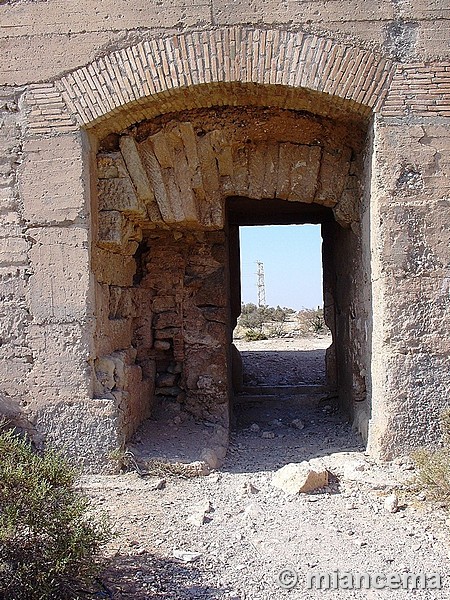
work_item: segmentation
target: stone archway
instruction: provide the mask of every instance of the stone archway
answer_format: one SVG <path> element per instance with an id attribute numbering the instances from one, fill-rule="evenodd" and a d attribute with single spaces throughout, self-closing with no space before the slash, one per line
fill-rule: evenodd
<path id="1" fill-rule="evenodd" d="M 354 356 L 367 356 L 372 325 L 366 308 L 370 303 L 369 229 L 373 219 L 368 208 L 372 140 L 361 142 L 370 129 L 370 118 L 382 105 L 396 67 L 381 55 L 309 33 L 234 27 L 215 31 L 192 32 L 151 40 L 108 54 L 54 82 L 32 85 L 27 93 L 29 146 L 39 140 L 39 159 L 26 163 L 23 190 L 25 215 L 35 228 L 32 267 L 45 273 L 45 279 L 31 278 L 32 309 L 39 319 L 36 344 L 40 347 L 57 346 L 63 330 L 70 334 L 74 349 L 58 366 L 53 378 L 44 349 L 36 362 L 43 369 L 38 384 L 31 385 L 35 400 L 30 408 L 48 438 L 72 447 L 73 453 L 94 464 L 105 459 L 110 449 L 123 443 L 147 413 L 141 395 L 151 394 L 153 375 L 136 362 L 133 342 L 136 302 L 130 290 L 140 278 L 146 231 L 183 229 L 192 236 L 198 229 L 209 235 L 222 229 L 225 198 L 235 194 L 263 200 L 266 193 L 295 202 L 302 197 L 331 207 L 348 240 L 339 242 L 359 265 L 364 297 L 355 296 L 348 323 L 343 309 L 341 327 L 345 332 L 367 330 L 363 335 L 355 334 Z M 186 155 L 172 165 L 164 163 L 164 144 L 186 145 L 192 132 L 181 124 L 190 122 L 180 113 L 211 108 L 246 107 L 289 112 L 312 124 L 322 122 L 321 140 L 292 139 L 252 140 L 232 155 L 218 133 L 209 132 L 194 144 L 197 154 L 214 157 L 203 161 L 206 167 L 200 187 L 185 178 L 193 168 Z M 269 182 L 266 160 L 283 155 L 282 167 L 290 179 L 288 188 Z M 387 430 L 379 413 L 371 445 L 377 450 Z M 355 418 L 366 431 L 370 411 L 361 404 Z M 63 164 L 65 170 L 36 194 L 33 183 L 43 178 L 44 184 Z M 343 147 L 342 138 L 357 132 L 359 152 L 351 153 L 353 142 Z M 55 252 L 64 255 L 57 268 L 49 268 L 49 258 Z M 370 395 L 370 377 L 364 364 L 355 363 L 367 381 L 367 399 Z M 245 183 L 246 173 L 256 173 L 265 172 L 263 185 L 256 177 Z M 311 172 L 292 167 L 295 162 L 315 165 Z M 55 190 L 55 201 L 47 203 L 47 189 Z M 62 390 L 59 381 L 67 373 L 69 386 Z M 102 183 L 96 190 L 98 156 Z M 139 132 L 150 140 L 148 153 Z M 173 131 L 160 132 L 175 119 Z M 51 320 L 41 306 L 51 306 Z M 336 131 L 348 132 L 337 142 Z M 202 189 L 206 195 L 203 202 L 196 195 Z M 95 277 L 89 277 L 89 266 L 93 267 Z M 62 239 L 69 240 L 63 250 Z"/>
<path id="2" fill-rule="evenodd" d="M 302 206 L 312 205 L 328 209 L 333 222 L 323 226 L 328 258 L 326 266 L 327 319 L 342 351 L 336 364 L 346 410 L 364 415 L 360 428 L 367 429 L 369 402 L 361 373 L 368 370 L 367 339 L 361 338 L 361 324 L 370 317 L 370 292 L 362 282 L 369 280 L 362 248 L 362 222 L 367 203 L 364 198 L 364 153 L 367 129 L 366 120 L 349 115 L 346 123 L 301 111 L 245 107 L 219 107 L 171 113 L 131 126 L 119 134 L 111 134 L 100 140 L 98 155 L 98 234 L 93 247 L 93 270 L 98 283 L 95 376 L 95 397 L 116 400 L 120 410 L 119 432 L 127 440 L 160 398 L 176 399 L 186 411 L 228 430 L 231 389 L 231 334 L 237 315 L 231 303 L 229 288 L 230 231 L 224 204 L 229 197 L 246 197 L 276 207 L 276 202 Z M 359 325 L 348 324 L 351 306 Z"/>

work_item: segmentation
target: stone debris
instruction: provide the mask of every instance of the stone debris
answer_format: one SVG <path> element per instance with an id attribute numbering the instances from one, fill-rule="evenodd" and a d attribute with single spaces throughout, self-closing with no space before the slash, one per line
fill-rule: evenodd
<path id="1" fill-rule="evenodd" d="M 260 491 L 252 482 L 248 481 L 244 483 L 243 488 L 244 493 L 249 494 L 256 494 Z"/>
<path id="2" fill-rule="evenodd" d="M 392 462 L 393 464 L 400 467 L 401 469 L 406 470 L 414 470 L 415 468 L 415 464 L 413 460 L 410 456 L 402 456 L 395 458 Z"/>
<path id="3" fill-rule="evenodd" d="M 297 429 L 300 430 L 304 429 L 305 426 L 302 420 L 300 419 L 294 419 L 291 423 L 292 426 Z"/>
<path id="4" fill-rule="evenodd" d="M 217 455 L 216 451 L 212 449 L 208 448 L 204 449 L 201 455 L 202 460 L 208 465 L 210 469 L 214 470 L 219 468 L 221 466 L 222 462 Z"/>
<path id="5" fill-rule="evenodd" d="M 256 502 L 252 502 L 246 506 L 243 512 L 244 514 L 244 518 L 250 522 L 253 523 L 261 522 L 264 518 L 264 512 L 260 505 Z"/>
<path id="6" fill-rule="evenodd" d="M 213 512 L 213 507 L 211 501 L 207 499 L 205 499 L 198 503 L 195 508 L 198 512 L 202 512 L 206 514 Z"/>
<path id="7" fill-rule="evenodd" d="M 194 508 L 194 512 L 188 516 L 187 521 L 190 525 L 200 526 L 212 520 L 206 516 L 213 511 L 212 503 L 206 499 L 198 503 Z"/>
<path id="8" fill-rule="evenodd" d="M 151 481 L 149 481 L 149 489 L 154 490 L 161 490 L 165 488 L 166 484 L 166 479 L 162 478 L 158 478 L 158 479 Z"/>
<path id="9" fill-rule="evenodd" d="M 327 469 L 314 466 L 314 469 L 309 462 L 305 461 L 301 463 L 290 463 L 281 468 L 273 475 L 272 484 L 276 487 L 282 490 L 288 494 L 308 493 L 324 487 L 329 483 L 329 474 Z"/>
<path id="10" fill-rule="evenodd" d="M 174 549 L 173 552 L 173 557 L 186 563 L 189 563 L 197 561 L 202 555 L 202 553 L 201 552 L 189 551 Z"/>
<path id="11" fill-rule="evenodd" d="M 196 526 L 200 526 L 208 522 L 208 520 L 205 514 L 201 512 L 198 512 L 188 516 L 186 520 L 189 524 Z"/>
<path id="12" fill-rule="evenodd" d="M 277 436 L 276 435 L 274 432 L 270 431 L 263 431 L 261 435 L 262 438 L 265 439 L 273 439 Z"/>
<path id="13" fill-rule="evenodd" d="M 385 510 L 391 513 L 395 513 L 398 511 L 399 505 L 399 501 L 398 496 L 394 493 L 391 494 L 385 498 L 384 502 L 384 506 Z"/>

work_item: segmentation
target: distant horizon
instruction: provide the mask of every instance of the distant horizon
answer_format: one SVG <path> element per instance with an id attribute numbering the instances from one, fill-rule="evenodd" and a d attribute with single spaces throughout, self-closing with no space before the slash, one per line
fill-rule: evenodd
<path id="1" fill-rule="evenodd" d="M 240 227 L 241 261 L 241 280 L 242 300 L 243 304 L 252 303 L 258 305 L 257 286 L 257 261 L 261 261 L 264 267 L 265 277 L 266 305 L 275 307 L 279 306 L 296 310 L 323 308 L 322 273 L 322 242 L 319 225 L 273 225 L 271 226 Z"/>

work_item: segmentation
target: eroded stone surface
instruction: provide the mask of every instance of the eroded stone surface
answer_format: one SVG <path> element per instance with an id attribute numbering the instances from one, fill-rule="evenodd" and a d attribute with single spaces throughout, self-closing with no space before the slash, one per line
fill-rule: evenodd
<path id="1" fill-rule="evenodd" d="M 227 223 L 226 200 L 231 196 L 322 208 L 324 247 L 324 314 L 335 340 L 327 355 L 328 381 L 339 386 L 341 401 L 368 442 L 370 452 L 385 457 L 439 439 L 439 415 L 449 402 L 448 327 L 450 243 L 448 237 L 450 80 L 448 9 L 417 2 L 303 2 L 301 12 L 292 4 L 213 1 L 208 7 L 176 2 L 154 11 L 138 0 L 126 5 L 109 0 L 100 6 L 83 0 L 76 4 L 22 1 L 0 5 L 0 268 L 0 393 L 47 438 L 92 463 L 106 461 L 107 452 L 128 438 L 164 391 L 196 416 L 227 426 L 231 330 L 239 310 L 239 296 L 226 261 L 238 224 Z"/>

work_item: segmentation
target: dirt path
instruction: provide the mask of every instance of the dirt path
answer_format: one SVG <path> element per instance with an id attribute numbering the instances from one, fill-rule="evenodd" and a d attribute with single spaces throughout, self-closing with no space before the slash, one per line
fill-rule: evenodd
<path id="1" fill-rule="evenodd" d="M 167 477 L 163 487 L 155 477 L 140 478 L 135 472 L 117 476 L 85 476 L 83 483 L 97 508 L 107 510 L 115 524 L 117 537 L 109 549 L 113 559 L 104 580 L 115 599 L 182 599 L 263 600 L 319 598 L 324 591 L 306 588 L 307 574 L 328 572 L 381 574 L 398 573 L 429 574 L 437 572 L 443 576 L 444 589 L 440 590 L 332 590 L 325 592 L 328 598 L 406 598 L 409 594 L 429 600 L 450 598 L 448 571 L 448 526 L 444 523 L 447 517 L 442 508 L 434 507 L 432 517 L 422 495 L 404 491 L 414 473 L 408 460 L 384 466 L 376 464 L 365 455 L 360 440 L 345 420 L 312 397 L 285 397 L 278 400 L 245 406 L 239 409 L 237 430 L 233 433 L 229 452 L 223 469 L 206 477 L 187 479 Z M 289 462 L 313 459 L 321 460 L 333 475 L 332 484 L 316 493 L 289 496 L 271 484 L 274 471 Z M 298 584 L 291 590 L 284 589 L 278 580 L 280 571 L 293 570 L 298 574 Z M 400 509 L 392 514 L 384 506 L 385 499 L 395 488 L 400 499 Z M 286 581 L 294 581 L 288 571 Z"/>
<path id="2" fill-rule="evenodd" d="M 319 337 L 303 338 L 291 338 L 271 339 L 252 342 L 247 342 L 243 340 L 236 340 L 235 344 L 242 356 L 244 369 L 244 385 L 288 385 L 317 384 L 321 385 L 325 383 L 325 351 L 331 344 L 331 336 L 324 335 Z"/>

